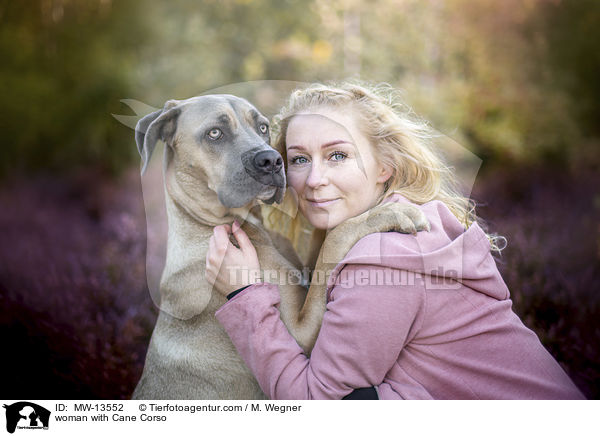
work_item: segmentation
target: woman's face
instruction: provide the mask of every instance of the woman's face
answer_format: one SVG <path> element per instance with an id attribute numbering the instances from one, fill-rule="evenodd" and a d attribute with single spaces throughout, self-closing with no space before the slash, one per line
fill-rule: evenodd
<path id="1" fill-rule="evenodd" d="M 293 116 L 288 125 L 286 137 L 288 185 L 297 192 L 300 210 L 313 226 L 320 229 L 329 229 L 373 207 L 383 191 L 384 182 L 390 177 L 392 171 L 378 163 L 373 154 L 372 147 L 349 110 L 344 113 L 339 109 L 320 108 L 307 112 L 302 112 Z"/>

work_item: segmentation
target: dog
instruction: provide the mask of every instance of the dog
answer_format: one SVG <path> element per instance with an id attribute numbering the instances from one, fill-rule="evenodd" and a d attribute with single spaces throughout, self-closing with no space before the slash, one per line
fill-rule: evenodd
<path id="1" fill-rule="evenodd" d="M 131 398 L 140 399 L 267 399 L 213 314 L 227 301 L 205 279 L 205 262 L 209 239 L 215 226 L 239 220 L 256 249 L 262 269 L 300 275 L 303 266 L 289 240 L 264 228 L 260 213 L 260 202 L 270 204 L 282 202 L 286 181 L 281 155 L 270 147 L 269 122 L 257 109 L 244 99 L 230 95 L 206 95 L 179 101 L 169 99 L 162 109 L 143 117 L 136 126 L 136 141 L 142 160 L 143 175 L 158 140 L 165 142 L 163 169 L 168 227 L 166 263 L 160 281 L 160 311 L 150 342 L 142 376 Z M 396 203 L 387 203 L 337 226 L 326 238 L 316 262 L 315 270 L 325 271 L 324 259 L 340 261 L 358 240 L 369 233 L 394 230 L 409 233 L 427 228 L 427 221 L 417 208 Z M 318 334 L 326 304 L 326 282 L 313 280 L 308 293 L 301 284 L 280 284 L 281 302 L 280 306 L 281 318 L 301 347 L 309 354 Z"/>

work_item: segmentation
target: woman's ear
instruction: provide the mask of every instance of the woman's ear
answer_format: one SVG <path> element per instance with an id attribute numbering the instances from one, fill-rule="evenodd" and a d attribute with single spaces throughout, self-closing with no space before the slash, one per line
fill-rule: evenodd
<path id="1" fill-rule="evenodd" d="M 380 163 L 379 174 L 376 181 L 379 183 L 384 183 L 390 179 L 390 178 L 393 174 L 393 169 L 387 165 L 381 164 Z"/>

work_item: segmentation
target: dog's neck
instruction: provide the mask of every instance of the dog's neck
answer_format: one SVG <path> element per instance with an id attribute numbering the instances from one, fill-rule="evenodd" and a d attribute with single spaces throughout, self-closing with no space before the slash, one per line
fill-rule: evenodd
<path id="1" fill-rule="evenodd" d="M 235 218 L 241 223 L 248 221 L 261 226 L 262 219 L 258 208 L 252 208 L 255 204 L 236 209 L 229 209 L 221 205 L 216 194 L 203 183 L 196 182 L 193 191 L 187 190 L 173 176 L 173 172 L 164 171 L 166 208 L 168 223 L 168 235 L 166 263 L 162 274 L 160 286 L 161 300 L 161 310 L 175 317 L 186 320 L 201 314 L 204 310 L 213 310 L 212 306 L 219 307 L 223 302 L 214 300 L 218 297 L 204 278 L 205 262 L 209 239 L 213 233 L 213 227 L 221 224 L 232 223 Z"/>
<path id="2" fill-rule="evenodd" d="M 188 184 L 182 171 L 177 173 L 180 179 L 176 176 L 176 172 L 168 166 L 165 169 L 165 195 L 170 198 L 176 206 L 185 212 L 189 216 L 181 215 L 178 219 L 186 219 L 194 223 L 212 227 L 223 224 L 231 224 L 236 218 L 244 221 L 248 220 L 254 224 L 262 224 L 262 219 L 259 212 L 257 212 L 259 204 L 256 200 L 240 208 L 228 208 L 222 205 L 219 201 L 216 192 L 211 189 L 207 183 L 201 183 L 197 180 L 190 180 Z"/>

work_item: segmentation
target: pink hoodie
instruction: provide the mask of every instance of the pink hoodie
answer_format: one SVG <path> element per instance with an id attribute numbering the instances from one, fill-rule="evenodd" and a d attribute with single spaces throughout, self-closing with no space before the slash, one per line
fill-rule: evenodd
<path id="1" fill-rule="evenodd" d="M 280 300 L 277 285 L 267 283 L 253 285 L 234 297 L 215 313 L 240 354 L 257 379 L 263 391 L 272 399 L 341 399 L 356 388 L 375 386 L 380 399 L 585 399 L 581 393 L 531 330 L 524 326 L 512 309 L 508 290 L 497 269 L 486 235 L 476 223 L 466 231 L 443 203 L 434 201 L 420 206 L 431 223 L 431 232 L 419 232 L 417 236 L 391 232 L 371 234 L 359 241 L 335 268 L 328 294 L 328 303 L 321 330 L 310 359 L 305 356 L 280 319 L 277 307 Z M 408 202 L 397 193 L 386 201 Z"/>

